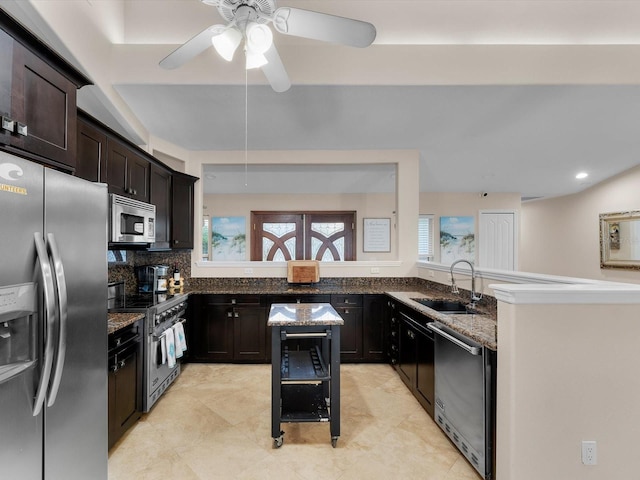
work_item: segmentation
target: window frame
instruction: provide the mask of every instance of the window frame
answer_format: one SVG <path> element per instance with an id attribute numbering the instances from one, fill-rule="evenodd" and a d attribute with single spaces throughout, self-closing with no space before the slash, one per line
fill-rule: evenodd
<path id="1" fill-rule="evenodd" d="M 434 257 L 435 246 L 434 243 L 435 234 L 434 230 L 435 226 L 435 214 L 419 214 L 418 223 L 418 261 L 432 261 Z M 426 222 L 426 228 L 422 225 Z"/>
<path id="2" fill-rule="evenodd" d="M 262 223 L 296 223 L 296 259 L 310 259 L 312 233 L 311 228 L 311 223 L 332 222 L 345 222 L 344 245 L 344 260 L 338 261 L 357 261 L 356 234 L 356 211 L 251 211 L 251 234 L 250 261 L 273 261 L 262 257 L 262 241 L 264 234 Z M 348 227 L 351 222 L 351 228 Z"/>

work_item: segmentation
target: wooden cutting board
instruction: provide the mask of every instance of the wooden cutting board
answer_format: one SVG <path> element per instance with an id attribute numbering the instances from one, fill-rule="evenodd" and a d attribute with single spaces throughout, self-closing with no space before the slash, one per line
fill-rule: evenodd
<path id="1" fill-rule="evenodd" d="M 290 283 L 317 283 L 319 280 L 319 262 L 314 260 L 295 260 L 287 262 L 287 281 Z"/>

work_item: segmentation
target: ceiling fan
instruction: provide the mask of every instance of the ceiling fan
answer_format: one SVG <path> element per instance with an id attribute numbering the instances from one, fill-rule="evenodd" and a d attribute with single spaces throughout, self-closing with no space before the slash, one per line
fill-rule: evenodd
<path id="1" fill-rule="evenodd" d="M 217 52 L 227 61 L 231 61 L 236 50 L 244 38 L 246 58 L 246 69 L 260 67 L 275 92 L 283 92 L 289 89 L 291 85 L 289 77 L 273 42 L 273 34 L 267 24 L 271 22 L 278 33 L 357 47 L 368 47 L 376 37 L 376 28 L 370 23 L 358 20 L 290 7 L 276 8 L 275 0 L 199 0 L 204 4 L 216 7 L 223 18 L 227 21 L 226 25 L 212 25 L 196 35 L 159 62 L 161 68 L 172 69 L 179 67 L 213 45 Z"/>

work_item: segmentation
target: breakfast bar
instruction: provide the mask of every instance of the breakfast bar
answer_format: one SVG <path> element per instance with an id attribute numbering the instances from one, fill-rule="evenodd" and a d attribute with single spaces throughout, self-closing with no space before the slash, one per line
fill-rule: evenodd
<path id="1" fill-rule="evenodd" d="M 331 443 L 335 448 L 340 432 L 340 327 L 345 322 L 330 303 L 293 304 L 272 304 L 267 324 L 272 330 L 272 436 L 274 440 L 274 449 L 282 446 L 284 433 L 281 429 L 281 422 L 330 422 Z"/>

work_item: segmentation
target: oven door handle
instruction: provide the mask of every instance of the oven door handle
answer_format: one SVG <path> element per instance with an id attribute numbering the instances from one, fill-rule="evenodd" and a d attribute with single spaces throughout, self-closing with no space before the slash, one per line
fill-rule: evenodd
<path id="1" fill-rule="evenodd" d="M 472 346 L 453 336 L 438 327 L 433 322 L 427 323 L 427 327 L 435 333 L 443 337 L 466 351 L 472 355 L 480 355 L 482 351 L 481 347 Z"/>

